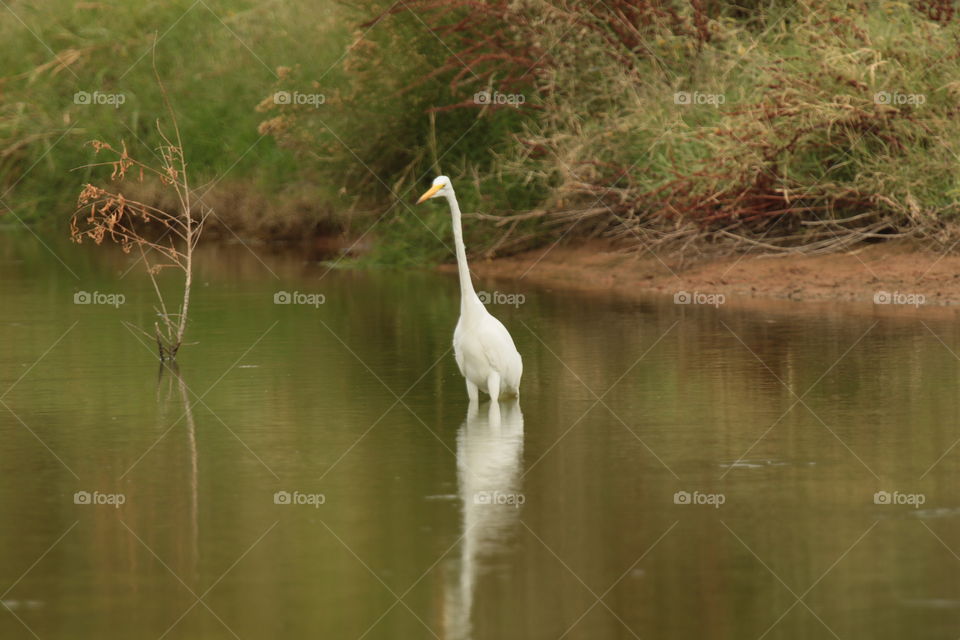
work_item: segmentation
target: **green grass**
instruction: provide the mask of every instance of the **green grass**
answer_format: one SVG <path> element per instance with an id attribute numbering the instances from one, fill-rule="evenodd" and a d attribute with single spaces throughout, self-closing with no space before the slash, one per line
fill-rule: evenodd
<path id="1" fill-rule="evenodd" d="M 217 183 L 210 196 L 232 210 L 248 209 L 237 221 L 253 233 L 268 234 L 290 221 L 325 219 L 357 236 L 373 224 L 376 250 L 367 263 L 408 265 L 450 259 L 448 214 L 443 206 L 411 204 L 438 172 L 452 176 L 465 213 L 544 213 L 506 226 L 466 219 L 468 245 L 481 251 L 504 239 L 503 250 L 516 250 L 552 240 L 578 224 L 570 235 L 605 234 L 624 239 L 715 237 L 720 229 L 789 246 L 822 241 L 822 231 L 803 225 L 868 212 L 870 233 L 932 230 L 957 219 L 960 188 L 960 86 L 954 76 L 960 20 L 936 22 L 907 2 L 814 0 L 807 3 L 738 1 L 642 3 L 612 0 L 592 6 L 565 0 L 537 4 L 451 1 L 441 9 L 426 0 L 408 0 L 398 12 L 383 16 L 388 0 L 329 3 L 234 0 L 147 2 L 50 0 L 36 7 L 17 1 L 0 14 L 2 88 L 6 98 L 0 114 L 0 177 L 7 202 L 21 218 L 56 228 L 65 225 L 81 183 L 106 178 L 87 169 L 70 172 L 94 159 L 86 140 L 123 141 L 142 157 L 157 144 L 154 121 L 164 113 L 149 54 L 154 33 L 159 34 L 156 64 L 179 117 L 195 186 Z M 481 109 L 469 101 L 481 89 L 524 94 L 526 108 Z M 123 94 L 123 106 L 74 104 L 77 90 Z M 275 104 L 276 90 L 324 96 L 321 105 Z M 676 104 L 676 92 L 723 96 L 724 104 Z M 877 93 L 923 96 L 924 104 L 877 104 Z M 553 213 L 601 206 L 610 209 L 604 216 L 555 218 Z M 51 50 L 72 63 L 58 69 Z"/>
<path id="2" fill-rule="evenodd" d="M 334 64 L 348 38 L 347 30 L 318 10 L 305 21 L 295 6 L 280 2 L 265 3 L 240 0 L 220 0 L 129 3 L 52 0 L 34 6 L 16 2 L 0 16 L 0 68 L 4 69 L 5 106 L 0 117 L 0 143 L 3 149 L 3 190 L 12 189 L 5 199 L 24 219 L 44 219 L 56 225 L 66 220 L 81 183 L 98 178 L 89 170 L 70 171 L 95 160 L 87 142 L 98 138 L 118 145 L 123 140 L 132 152 L 148 160 L 159 142 L 155 121 L 161 117 L 169 127 L 153 69 L 152 42 L 157 33 L 156 65 L 179 119 L 195 186 L 216 180 L 253 183 L 265 193 L 279 192 L 285 182 L 303 178 L 302 165 L 271 138 L 257 133 L 261 117 L 254 108 L 269 92 L 276 75 L 275 67 L 294 57 L 312 61 L 316 69 Z M 74 95 L 80 91 L 122 95 L 125 102 L 117 108 L 107 104 L 75 104 Z M 50 49 L 64 57 L 76 51 L 77 59 L 66 68 L 56 68 Z M 77 9 L 86 4 L 97 8 Z"/>

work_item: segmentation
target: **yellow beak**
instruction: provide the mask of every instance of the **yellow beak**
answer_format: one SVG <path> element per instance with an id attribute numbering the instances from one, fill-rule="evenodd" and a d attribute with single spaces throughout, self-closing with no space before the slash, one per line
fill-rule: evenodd
<path id="1" fill-rule="evenodd" d="M 419 204 L 432 197 L 441 189 L 443 185 L 434 185 L 418 199 L 417 204 Z"/>

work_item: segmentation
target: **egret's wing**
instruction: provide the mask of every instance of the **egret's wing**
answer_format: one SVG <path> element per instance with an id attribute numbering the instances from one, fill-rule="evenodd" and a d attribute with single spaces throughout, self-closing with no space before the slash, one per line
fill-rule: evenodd
<path id="1" fill-rule="evenodd" d="M 499 373 L 512 385 L 518 382 L 522 365 L 519 354 L 509 333 L 505 327 L 498 319 L 491 315 L 487 315 L 481 325 L 478 336 L 485 355 L 492 368 Z"/>

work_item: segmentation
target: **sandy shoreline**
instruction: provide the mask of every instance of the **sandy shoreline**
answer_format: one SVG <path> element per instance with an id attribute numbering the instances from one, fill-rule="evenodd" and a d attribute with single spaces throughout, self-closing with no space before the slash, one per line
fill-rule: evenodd
<path id="1" fill-rule="evenodd" d="M 960 310 L 960 256 L 942 254 L 895 242 L 861 246 L 849 252 L 817 256 L 796 255 L 777 257 L 748 254 L 683 264 L 678 256 L 655 255 L 650 252 L 625 253 L 601 242 L 548 247 L 513 256 L 484 261 L 475 259 L 470 264 L 476 277 L 510 282 L 514 291 L 521 291 L 524 284 L 641 299 L 664 295 L 695 303 L 711 304 L 722 297 L 723 304 L 775 307 L 796 311 L 827 306 L 849 311 L 882 314 L 957 314 Z M 442 271 L 455 271 L 455 265 L 442 265 Z"/>

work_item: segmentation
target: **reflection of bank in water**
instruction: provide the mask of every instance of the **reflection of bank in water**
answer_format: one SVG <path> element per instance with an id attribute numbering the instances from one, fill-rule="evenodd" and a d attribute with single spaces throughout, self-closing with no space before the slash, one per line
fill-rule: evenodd
<path id="1" fill-rule="evenodd" d="M 476 581 L 485 569 L 496 565 L 498 557 L 516 531 L 524 498 L 521 489 L 521 467 L 523 444 L 523 417 L 516 399 L 486 406 L 482 411 L 472 402 L 458 434 L 457 451 L 459 496 L 462 504 L 462 535 L 460 555 L 454 578 L 449 581 L 445 601 L 443 638 L 464 639 L 472 637 L 471 615 Z"/>

